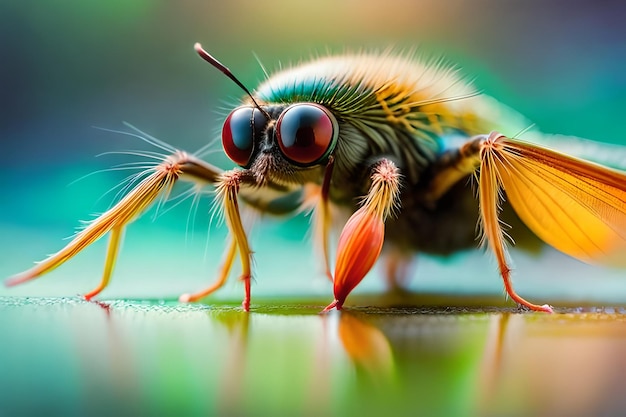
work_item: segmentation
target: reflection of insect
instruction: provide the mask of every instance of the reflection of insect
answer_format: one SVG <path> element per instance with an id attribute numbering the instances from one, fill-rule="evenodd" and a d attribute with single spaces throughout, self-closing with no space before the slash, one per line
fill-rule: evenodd
<path id="1" fill-rule="evenodd" d="M 181 301 L 196 301 L 217 289 L 225 282 L 236 255 L 240 255 L 245 293 L 243 308 L 250 309 L 251 251 L 240 217 L 239 199 L 260 211 L 278 214 L 295 211 L 305 204 L 313 205 L 316 232 L 323 249 L 327 274 L 331 277 L 327 241 L 332 218 L 342 212 L 350 216 L 339 238 L 334 276 L 334 300 L 326 309 L 341 309 L 348 294 L 361 281 L 379 257 L 385 239 L 388 271 L 398 271 L 414 252 L 445 254 L 475 245 L 475 222 L 480 221 L 483 238 L 496 256 L 506 292 L 517 303 L 533 310 L 552 311 L 549 306 L 534 305 L 518 295 L 512 287 L 501 215 L 504 199 L 528 228 L 548 244 L 580 260 L 612 265 L 626 265 L 626 174 L 550 150 L 539 144 L 525 142 L 496 133 L 509 110 L 475 91 L 452 71 L 437 65 L 427 65 L 387 54 L 362 54 L 324 58 L 271 76 L 252 94 L 225 68 L 197 45 L 195 50 L 206 60 L 226 74 L 248 93 L 248 98 L 226 118 L 221 136 L 225 153 L 242 168 L 224 172 L 180 150 L 166 158 L 115 206 L 93 221 L 63 249 L 32 268 L 7 280 L 8 286 L 23 282 L 52 270 L 110 231 L 111 235 L 102 283 L 84 297 L 89 299 L 99 293 L 109 282 L 123 229 L 161 194 L 167 194 L 178 178 L 214 185 L 232 237 L 217 282 L 206 290 L 181 297 Z M 473 176 L 478 178 L 478 200 L 468 181 Z"/>

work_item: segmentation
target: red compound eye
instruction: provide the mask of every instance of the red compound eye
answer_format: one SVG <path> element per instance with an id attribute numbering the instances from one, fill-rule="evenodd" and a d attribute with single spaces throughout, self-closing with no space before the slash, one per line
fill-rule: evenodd
<path id="1" fill-rule="evenodd" d="M 222 131 L 222 143 L 224 151 L 231 160 L 244 168 L 248 166 L 254 149 L 254 143 L 255 135 L 260 135 L 261 129 L 267 122 L 266 118 L 260 110 L 250 107 L 241 107 L 232 111 L 226 119 Z"/>
<path id="2" fill-rule="evenodd" d="M 284 156 L 295 164 L 303 166 L 313 165 L 325 159 L 333 151 L 337 141 L 338 132 L 336 119 L 326 109 L 319 105 L 311 103 L 303 103 L 290 106 L 283 112 L 277 122 L 276 131 L 278 144 Z"/>

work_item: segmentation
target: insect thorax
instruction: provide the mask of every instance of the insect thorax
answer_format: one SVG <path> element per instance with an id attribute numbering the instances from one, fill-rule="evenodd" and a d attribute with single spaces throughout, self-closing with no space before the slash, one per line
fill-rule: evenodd
<path id="1" fill-rule="evenodd" d="M 470 136 L 484 128 L 472 110 L 471 101 L 477 99 L 473 89 L 453 72 L 438 65 L 429 65 L 403 58 L 379 55 L 353 55 L 324 58 L 292 69 L 284 70 L 271 77 L 258 88 L 255 95 L 263 102 L 287 105 L 298 102 L 313 102 L 324 106 L 334 114 L 339 124 L 339 137 L 335 154 L 334 190 L 330 193 L 332 199 L 352 201 L 366 190 L 370 164 L 382 157 L 391 158 L 399 167 L 406 182 L 413 186 L 420 181 L 423 173 L 437 158 L 442 151 L 440 137 L 454 131 Z"/>

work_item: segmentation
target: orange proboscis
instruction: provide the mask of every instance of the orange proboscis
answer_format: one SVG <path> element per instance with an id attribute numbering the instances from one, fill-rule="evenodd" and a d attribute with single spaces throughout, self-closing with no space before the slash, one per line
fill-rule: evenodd
<path id="1" fill-rule="evenodd" d="M 334 308 L 340 310 L 350 292 L 358 285 L 373 266 L 380 254 L 384 241 L 384 221 L 398 203 L 400 174 L 394 164 L 387 160 L 383 160 L 374 167 L 372 178 L 372 184 L 361 208 L 352 215 L 344 227 L 339 239 L 333 289 L 335 300 L 322 311 L 328 311 Z"/>
<path id="2" fill-rule="evenodd" d="M 333 287 L 336 303 L 335 307 L 340 310 L 349 293 L 357 286 L 373 266 L 380 254 L 384 239 L 384 224 L 383 219 L 377 216 L 366 207 L 362 207 L 349 219 L 342 232 L 339 239 L 334 283 Z"/>

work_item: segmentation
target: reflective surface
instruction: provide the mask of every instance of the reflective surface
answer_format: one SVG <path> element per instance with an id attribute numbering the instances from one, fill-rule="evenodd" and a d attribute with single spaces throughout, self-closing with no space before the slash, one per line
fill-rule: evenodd
<path id="1" fill-rule="evenodd" d="M 552 315 L 520 313 L 500 308 L 487 311 L 457 308 L 387 308 L 365 307 L 319 316 L 322 303 L 303 307 L 256 304 L 248 315 L 235 306 L 180 305 L 174 302 L 135 302 L 87 303 L 75 298 L 4 298 L 0 298 L 0 329 L 4 337 L 0 350 L 1 387 L 0 392 L 0 415 L 370 415 L 477 415 L 538 416 L 619 415 L 626 406 L 626 390 L 622 383 L 626 370 L 626 311 L 622 309 L 575 309 Z"/>

